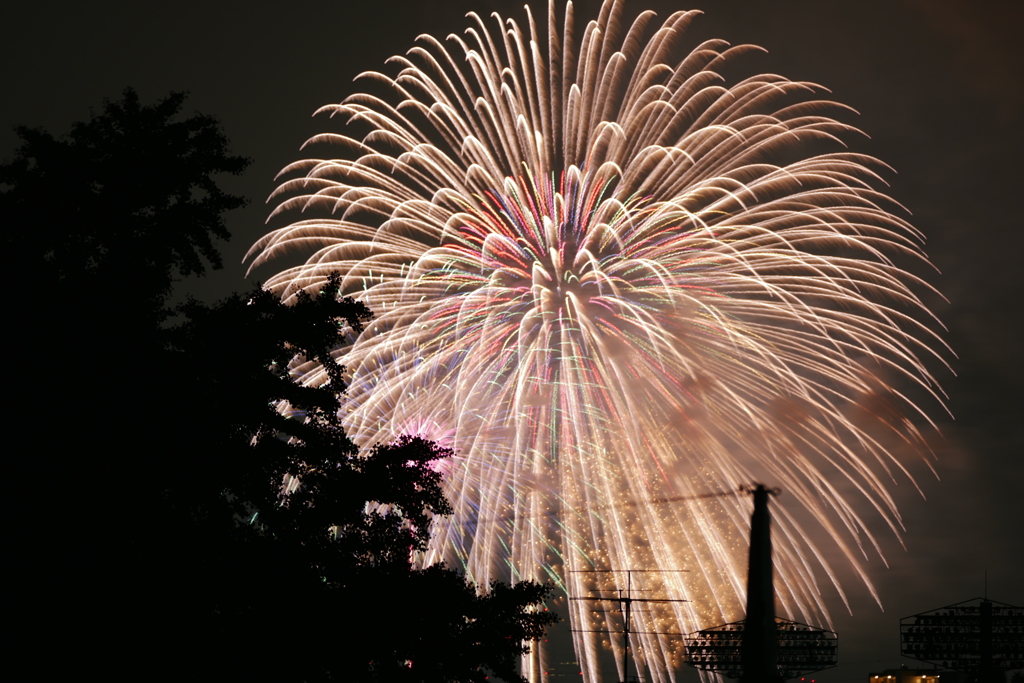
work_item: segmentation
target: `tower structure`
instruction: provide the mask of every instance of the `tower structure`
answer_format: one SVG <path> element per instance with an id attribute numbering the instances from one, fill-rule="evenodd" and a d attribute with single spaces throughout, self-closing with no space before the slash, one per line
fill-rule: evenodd
<path id="1" fill-rule="evenodd" d="M 769 497 L 780 492 L 758 484 L 745 490 L 752 494 L 754 505 L 751 521 L 750 547 L 748 561 L 746 616 L 744 620 L 714 627 L 689 634 L 685 641 L 688 663 L 696 668 L 716 672 L 745 683 L 781 683 L 785 680 L 835 666 L 837 662 L 838 640 L 834 632 L 775 616 L 770 510 Z"/>

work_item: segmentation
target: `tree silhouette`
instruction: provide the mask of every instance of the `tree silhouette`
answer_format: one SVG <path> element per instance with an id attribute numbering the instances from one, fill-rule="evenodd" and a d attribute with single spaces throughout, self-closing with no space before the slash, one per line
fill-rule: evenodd
<path id="1" fill-rule="evenodd" d="M 343 370 L 330 356 L 371 317 L 361 304 L 339 297 L 340 278 L 336 276 L 315 296 L 300 295 L 293 306 L 260 289 L 211 309 L 193 303 L 185 307 L 190 321 L 177 330 L 176 344 L 196 395 L 210 408 L 204 443 L 216 443 L 220 470 L 205 487 L 204 501 L 221 485 L 221 499 L 240 523 L 219 575 L 226 578 L 205 601 L 216 617 L 206 621 L 223 650 L 232 651 L 230 674 L 239 675 L 245 662 L 245 678 L 263 675 L 287 680 L 444 681 L 483 681 L 490 672 L 517 681 L 516 664 L 524 642 L 540 636 L 555 616 L 539 608 L 550 589 L 534 583 L 494 584 L 483 594 L 456 572 L 439 566 L 416 570 L 412 557 L 426 548 L 432 516 L 452 512 L 442 492 L 437 462 L 452 452 L 422 439 L 406 437 L 359 453 L 344 433 L 339 417 Z M 329 379 L 321 386 L 302 386 L 292 379 L 292 369 L 307 362 L 321 363 Z M 260 654 L 270 651 L 303 653 L 270 664 Z M 245 353 L 238 355 L 237 337 L 245 338 Z M 187 471 L 198 472 L 202 463 L 194 463 Z"/>
<path id="2" fill-rule="evenodd" d="M 495 584 L 483 593 L 447 567 L 416 568 L 412 559 L 426 545 L 432 516 L 450 513 L 435 463 L 452 454 L 430 442 L 408 438 L 359 452 L 344 433 L 338 413 L 344 373 L 330 355 L 371 317 L 365 306 L 339 297 L 337 281 L 289 306 L 260 288 L 212 307 L 191 302 L 173 311 L 165 305 L 175 278 L 220 265 L 214 240 L 228 237 L 221 214 L 245 201 L 218 188 L 216 174 L 241 172 L 249 161 L 231 154 L 215 118 L 180 115 L 185 96 L 176 93 L 148 107 L 130 89 L 64 138 L 20 127 L 23 143 L 13 161 L 0 166 L 0 225 L 17 286 L 4 345 L 16 398 L 14 428 L 19 438 L 7 506 L 15 531 L 16 649 L 45 651 L 31 658 L 35 679 L 101 674 L 105 680 L 252 680 L 481 681 L 490 672 L 515 681 L 517 654 L 555 618 L 540 608 L 548 589 L 535 583 Z M 322 386 L 303 386 L 291 377 L 297 363 L 320 363 L 328 378 Z M 186 320 L 175 328 L 166 325 L 174 312 Z"/>
<path id="3" fill-rule="evenodd" d="M 172 453 L 186 442 L 187 425 L 173 423 L 168 408 L 185 399 L 171 375 L 162 324 L 169 314 L 165 303 L 176 278 L 221 265 L 214 241 L 228 237 L 222 213 L 245 204 L 244 198 L 224 192 L 217 182 L 221 173 L 242 173 L 249 160 L 233 155 L 214 117 L 182 114 L 184 95 L 177 93 L 145 106 L 131 88 L 62 137 L 23 127 L 16 130 L 22 142 L 13 159 L 0 166 L 0 219 L 8 271 L 15 282 L 7 310 L 8 331 L 3 340 L 9 382 L 16 405 L 11 411 L 18 444 L 10 462 L 17 475 L 6 497 L 16 548 L 14 567 L 21 605 L 15 605 L 18 636 L 31 645 L 46 644 L 46 655 L 32 659 L 40 679 L 74 672 L 107 671 L 115 679 L 140 668 L 143 657 L 132 653 L 154 628 L 153 615 L 175 599 L 161 583 L 160 567 L 172 538 L 186 539 L 183 529 L 168 526 L 166 477 L 175 470 Z"/>
<path id="4" fill-rule="evenodd" d="M 219 269 L 222 262 L 213 240 L 230 238 L 221 214 L 245 204 L 244 198 L 224 192 L 216 182 L 218 173 L 241 174 L 251 161 L 228 153 L 228 142 L 215 118 L 203 115 L 181 116 L 185 93 L 174 93 L 150 106 L 141 105 L 137 93 L 129 87 L 118 101 L 105 101 L 101 111 L 86 122 L 75 123 L 67 136 L 58 139 L 46 132 L 25 127 L 16 128 L 22 143 L 13 162 L 0 166 L 0 183 L 8 187 L 0 196 L 0 214 L 5 218 L 4 241 L 20 282 L 33 288 L 58 286 L 64 293 L 82 292 L 83 297 L 98 295 L 101 301 L 89 301 L 89 306 L 101 305 L 103 300 L 117 297 L 121 308 L 130 302 L 135 320 L 164 313 L 163 304 L 175 277 L 205 272 L 204 260 Z"/>

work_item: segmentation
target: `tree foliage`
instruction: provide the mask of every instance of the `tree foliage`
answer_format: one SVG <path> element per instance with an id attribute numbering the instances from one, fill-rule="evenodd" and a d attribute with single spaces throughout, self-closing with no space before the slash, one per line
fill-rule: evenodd
<path id="1" fill-rule="evenodd" d="M 222 267 L 215 240 L 230 238 L 222 213 L 244 205 L 244 198 L 225 192 L 218 182 L 218 174 L 241 174 L 250 163 L 246 158 L 229 154 L 227 140 L 214 117 L 198 114 L 182 117 L 185 93 L 173 93 L 151 106 L 142 105 L 136 92 L 128 88 L 120 100 L 108 100 L 90 120 L 74 124 L 68 136 L 58 138 L 42 130 L 17 127 L 21 143 L 14 161 L 0 166 L 0 183 L 8 188 L 0 195 L 0 213 L 5 217 L 4 240 L 11 254 L 18 254 L 15 265 L 34 286 L 62 284 L 65 291 L 85 287 L 90 295 L 118 295 L 153 314 L 159 312 L 175 278 L 205 272 L 204 261 Z"/>
<path id="2" fill-rule="evenodd" d="M 286 659 L 274 674 L 287 680 L 422 681 L 483 681 L 489 672 L 517 681 L 516 664 L 524 642 L 539 636 L 555 616 L 539 608 L 549 589 L 536 583 L 494 584 L 483 594 L 456 572 L 441 566 L 417 569 L 412 558 L 426 547 L 432 516 L 452 513 L 442 493 L 438 461 L 453 454 L 423 439 L 406 437 L 359 452 L 345 434 L 339 419 L 343 371 L 330 354 L 359 331 L 370 314 L 361 304 L 338 297 L 340 281 L 333 277 L 317 296 L 300 295 L 292 306 L 261 289 L 212 309 L 188 305 L 189 323 L 179 329 L 176 343 L 200 395 L 228 410 L 209 422 L 207 442 L 221 442 L 219 459 L 228 466 L 210 484 L 223 483 L 222 497 L 241 524 L 232 556 L 248 558 L 228 573 L 232 585 L 215 590 L 220 637 L 246 655 L 238 659 L 260 663 L 259 674 L 269 670 L 257 653 L 272 650 L 303 652 L 301 658 Z M 328 380 L 318 387 L 295 382 L 294 369 L 311 361 L 324 366 Z M 247 350 L 224 365 L 216 360 L 230 355 L 240 334 Z M 251 599 L 255 595 L 275 596 L 266 602 Z M 218 432 L 225 421 L 233 425 L 228 432 Z"/>
<path id="3" fill-rule="evenodd" d="M 232 153 L 214 117 L 182 114 L 184 95 L 176 93 L 148 106 L 130 89 L 62 137 L 24 127 L 16 129 L 22 143 L 11 160 L 0 165 L 0 230 L 14 284 L 7 311 L 9 326 L 3 340 L 8 386 L 16 404 L 11 420 L 20 442 L 9 461 L 16 480 L 6 496 L 16 549 L 14 571 L 23 603 L 13 610 L 28 648 L 45 644 L 50 652 L 33 660 L 39 678 L 54 678 L 73 672 L 104 671 L 109 678 L 125 678 L 145 665 L 149 642 L 161 632 L 155 615 L 168 614 L 178 598 L 173 568 L 182 565 L 199 577 L 208 564 L 200 558 L 203 543 L 175 514 L 181 505 L 168 496 L 168 481 L 188 479 L 180 468 L 191 463 L 181 453 L 206 453 L 191 460 L 216 461 L 215 453 L 193 439 L 176 406 L 191 400 L 174 371 L 161 325 L 170 313 L 165 304 L 175 278 L 220 265 L 215 242 L 228 236 L 222 213 L 246 201 L 221 189 L 222 173 L 240 173 L 249 161 Z M 175 555 L 171 548 L 195 547 L 195 551 Z"/>
<path id="4" fill-rule="evenodd" d="M 38 679 L 100 672 L 107 680 L 225 680 L 480 681 L 490 672 L 515 681 L 517 655 L 555 619 L 540 607 L 549 589 L 533 583 L 495 584 L 482 591 L 445 566 L 419 568 L 413 560 L 426 547 L 432 516 L 450 514 L 437 464 L 452 453 L 422 439 L 405 438 L 360 452 L 344 433 L 339 416 L 344 370 L 332 357 L 371 317 L 364 305 L 338 296 L 338 280 L 288 306 L 261 288 L 210 307 L 192 301 L 172 312 L 164 305 L 174 279 L 220 263 L 213 241 L 227 236 L 221 213 L 244 202 L 218 188 L 217 174 L 242 171 L 248 161 L 232 155 L 213 117 L 180 117 L 184 96 L 177 94 L 145 107 L 132 90 L 61 139 L 22 127 L 19 156 L 0 168 L 0 223 L 23 290 L 14 304 L 14 332 L 4 341 L 21 410 L 17 482 L 8 500 L 16 525 L 16 579 L 26 602 L 15 613 L 24 647 L 47 646 L 53 655 L 34 660 Z M 327 380 L 317 387 L 296 381 L 296 367 L 309 362 L 323 366 Z M 186 320 L 175 328 L 164 325 L 173 312 Z"/>

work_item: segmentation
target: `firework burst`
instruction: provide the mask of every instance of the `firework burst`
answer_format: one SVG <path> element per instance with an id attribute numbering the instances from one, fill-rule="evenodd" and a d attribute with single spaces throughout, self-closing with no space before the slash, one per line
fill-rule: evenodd
<path id="1" fill-rule="evenodd" d="M 351 376 L 345 425 L 356 442 L 368 445 L 409 431 L 438 438 L 458 452 L 445 477 L 455 514 L 440 523 L 424 563 L 446 560 L 476 579 L 553 579 L 571 593 L 584 590 L 581 569 L 690 568 L 689 574 L 666 573 L 650 586 L 689 601 L 641 616 L 636 631 L 691 630 L 740 617 L 748 500 L 698 496 L 761 479 L 790 493 L 776 518 L 780 602 L 788 615 L 806 620 L 826 614 L 818 581 L 836 581 L 827 554 L 803 528 L 817 526 L 867 582 L 859 562 L 874 542 L 861 512 L 899 529 L 899 517 L 886 484 L 906 471 L 890 436 L 916 447 L 924 441 L 905 414 L 924 415 L 893 387 L 914 384 L 935 396 L 938 390 L 921 359 L 941 347 L 917 293 L 924 286 L 897 264 L 922 257 L 919 236 L 878 188 L 883 165 L 840 144 L 855 130 L 831 117 L 843 108 L 818 98 L 819 87 L 763 73 L 728 85 L 719 67 L 757 48 L 709 40 L 682 54 L 679 45 L 696 12 L 678 12 L 659 24 L 650 11 L 624 23 L 619 2 L 609 1 L 578 36 L 570 3 L 561 23 L 552 2 L 543 32 L 527 9 L 527 24 L 471 16 L 472 27 L 444 42 L 426 35 L 405 56 L 392 58 L 395 74 L 365 73 L 377 95 L 362 93 L 320 110 L 349 123 L 348 134 L 325 134 L 311 141 L 345 147 L 342 158 L 305 160 L 285 168 L 275 213 L 296 218 L 252 247 L 253 267 L 296 249 L 308 260 L 269 279 L 268 286 L 288 296 L 320 285 L 333 270 L 343 273 L 345 292 L 368 304 L 377 318 L 339 357 Z M 636 650 L 656 681 L 668 680 L 676 653 L 667 638 L 639 634 Z M 575 645 L 588 681 L 595 676 L 600 637 L 579 633 Z M 571 618 L 580 631 L 615 628 L 612 617 L 573 604 Z"/>

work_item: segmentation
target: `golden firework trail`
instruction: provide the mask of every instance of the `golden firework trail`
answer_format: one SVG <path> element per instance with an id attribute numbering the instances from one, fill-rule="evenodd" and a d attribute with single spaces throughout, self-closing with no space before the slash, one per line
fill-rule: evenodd
<path id="1" fill-rule="evenodd" d="M 446 561 L 482 584 L 497 578 L 554 580 L 570 593 L 584 593 L 588 569 L 690 569 L 689 573 L 667 572 L 651 586 L 680 601 L 635 617 L 637 658 L 657 683 L 673 678 L 679 647 L 656 630 L 686 632 L 741 617 L 749 499 L 700 495 L 763 480 L 788 493 L 776 514 L 777 585 L 783 613 L 807 621 L 827 614 L 819 582 L 836 582 L 835 552 L 871 586 L 860 563 L 878 548 L 867 523 L 881 518 L 897 533 L 901 522 L 888 486 L 907 471 L 906 451 L 927 451 L 913 421 L 928 418 L 897 387 L 912 387 L 942 398 L 923 361 L 944 347 L 917 292 L 928 287 L 898 264 L 923 259 L 920 236 L 879 188 L 884 165 L 842 145 L 857 130 L 831 117 L 845 108 L 819 97 L 821 87 L 763 73 L 729 84 L 720 67 L 757 48 L 713 39 L 682 51 L 686 29 L 699 12 L 676 12 L 660 23 L 651 11 L 625 22 L 621 2 L 609 0 L 579 34 L 570 3 L 561 19 L 553 1 L 543 30 L 527 7 L 525 24 L 470 14 L 470 28 L 443 41 L 424 35 L 406 55 L 391 58 L 392 74 L 364 73 L 368 91 L 319 110 L 346 122 L 345 134 L 321 134 L 310 141 L 341 147 L 340 158 L 302 160 L 285 168 L 275 211 L 294 221 L 265 235 L 249 252 L 253 267 L 297 251 L 308 260 L 274 275 L 266 285 L 288 297 L 320 286 L 333 270 L 343 274 L 344 292 L 368 304 L 377 318 L 338 358 L 351 375 L 344 422 L 352 438 L 363 446 L 411 432 L 439 439 L 458 453 L 447 469 L 447 490 L 456 514 L 439 522 L 424 563 Z M 597 678 L 600 630 L 617 629 L 613 616 L 576 601 L 570 605 L 576 648 L 587 681 Z"/>

